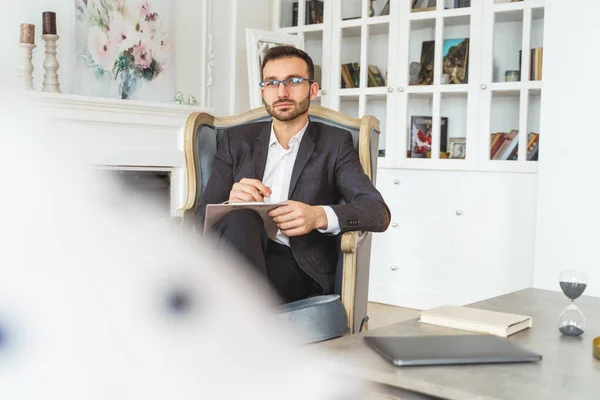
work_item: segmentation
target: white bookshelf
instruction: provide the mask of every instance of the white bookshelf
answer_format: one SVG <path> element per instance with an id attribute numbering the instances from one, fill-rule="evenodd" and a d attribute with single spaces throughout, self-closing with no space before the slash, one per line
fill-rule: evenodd
<path id="1" fill-rule="evenodd" d="M 379 164 L 382 168 L 397 168 L 438 170 L 456 170 L 536 173 L 538 163 L 526 159 L 526 134 L 519 135 L 519 159 L 512 161 L 490 160 L 490 133 L 516 131 L 539 133 L 540 106 L 542 81 L 529 81 L 529 75 L 524 73 L 519 82 L 505 82 L 505 71 L 510 70 L 528 71 L 531 60 L 527 51 L 519 66 L 519 49 L 543 47 L 544 31 L 544 0 L 528 0 L 513 3 L 508 0 L 471 0 L 471 7 L 453 8 L 455 0 L 437 0 L 435 10 L 413 12 L 410 0 L 390 0 L 390 15 L 380 15 L 387 0 L 374 0 L 375 16 L 369 17 L 369 0 L 323 0 L 323 22 L 305 25 L 306 3 L 298 3 L 298 26 L 292 26 L 292 0 L 273 0 L 273 31 L 304 35 L 306 50 L 322 70 L 321 93 L 315 102 L 359 118 L 366 113 L 374 115 L 382 122 L 381 150 L 385 150 L 385 157 L 380 157 Z M 454 38 L 469 38 L 469 78 L 466 84 L 441 84 L 443 41 Z M 410 148 L 409 135 L 412 115 L 428 115 L 433 117 L 432 150 L 428 159 L 414 158 L 406 153 Z M 435 41 L 434 85 L 409 85 L 409 63 L 420 62 L 423 41 Z M 388 84 L 384 87 L 368 87 L 367 69 L 361 68 L 359 88 L 341 88 L 342 64 L 356 62 L 362 65 L 376 65 Z M 447 159 L 439 154 L 441 142 L 439 121 L 442 116 L 448 118 L 448 138 L 466 138 L 467 150 L 465 159 Z"/>
<path id="2" fill-rule="evenodd" d="M 519 2 L 492 0 L 471 0 L 471 7 L 453 8 L 454 0 L 437 0 L 435 10 L 412 12 L 410 0 L 390 0 L 390 15 L 378 15 L 387 0 L 375 0 L 375 16 L 368 17 L 369 0 L 324 0 L 324 20 L 321 24 L 292 27 L 282 25 L 281 12 L 289 0 L 273 0 L 274 16 L 271 30 L 304 35 L 306 48 L 314 60 L 322 60 L 323 82 L 319 104 L 355 117 L 370 114 L 381 120 L 380 150 L 385 150 L 385 157 L 379 157 L 377 184 L 392 212 L 392 224 L 386 233 L 374 235 L 370 282 L 370 300 L 414 308 L 425 308 L 443 304 L 463 304 L 531 286 L 534 260 L 537 173 L 538 162 L 527 160 L 527 134 L 518 135 L 518 160 L 490 160 L 491 133 L 515 131 L 540 133 L 543 80 L 529 80 L 530 48 L 544 47 L 544 0 L 526 0 Z M 469 38 L 468 82 L 463 84 L 441 84 L 444 39 Z M 411 116 L 432 116 L 432 149 L 429 158 L 409 157 Z M 366 68 L 360 68 L 360 86 L 342 89 L 342 63 L 375 64 L 387 79 L 385 87 L 368 87 Z M 433 85 L 409 85 L 410 62 L 421 62 L 423 41 L 435 41 Z M 448 118 L 447 151 L 451 140 L 466 140 L 466 158 L 450 159 L 441 154 L 441 118 Z M 524 70 L 519 81 L 505 82 L 505 70 Z M 527 48 L 523 55 L 519 67 L 519 52 Z M 544 136 L 540 134 L 542 154 Z"/>

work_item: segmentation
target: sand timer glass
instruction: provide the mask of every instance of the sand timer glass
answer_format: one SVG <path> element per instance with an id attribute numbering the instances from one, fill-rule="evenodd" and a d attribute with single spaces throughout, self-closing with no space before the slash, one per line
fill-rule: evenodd
<path id="1" fill-rule="evenodd" d="M 559 318 L 558 323 L 559 332 L 567 336 L 578 336 L 584 333 L 586 323 L 586 319 L 574 302 L 578 298 L 582 295 L 587 285 L 587 275 L 581 271 L 573 270 L 566 270 L 561 273 L 559 280 L 560 286 L 564 294 L 571 300 L 571 304 L 564 309 Z"/>

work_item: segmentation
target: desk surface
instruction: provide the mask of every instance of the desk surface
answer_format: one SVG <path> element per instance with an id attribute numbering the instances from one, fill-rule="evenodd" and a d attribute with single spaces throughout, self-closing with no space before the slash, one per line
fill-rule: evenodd
<path id="1" fill-rule="evenodd" d="M 401 336 L 455 334 L 474 334 L 469 332 L 419 323 L 414 319 L 371 331 L 321 343 L 319 347 L 330 352 L 346 366 L 351 374 L 366 380 L 432 396 L 450 399 L 600 399 L 600 361 L 592 356 L 592 340 L 600 334 L 600 298 L 583 296 L 575 302 L 586 317 L 587 326 L 583 335 L 578 338 L 563 337 L 557 329 L 558 316 L 570 302 L 561 292 L 533 289 L 527 289 L 468 305 L 477 308 L 528 315 L 532 316 L 533 327 L 509 337 L 510 340 L 543 355 L 543 360 L 537 363 L 407 367 L 396 367 L 371 350 L 363 341 L 363 336 Z"/>

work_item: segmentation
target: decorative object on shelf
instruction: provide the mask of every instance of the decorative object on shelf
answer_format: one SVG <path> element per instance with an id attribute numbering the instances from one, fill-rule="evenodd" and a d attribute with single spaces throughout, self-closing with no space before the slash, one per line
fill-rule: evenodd
<path id="1" fill-rule="evenodd" d="M 188 104 L 194 106 L 198 105 L 198 102 L 195 96 L 191 95 L 189 95 L 188 100 Z"/>
<path id="2" fill-rule="evenodd" d="M 369 17 L 371 17 L 375 16 L 374 1 L 377 1 L 375 0 L 369 0 Z"/>
<path id="3" fill-rule="evenodd" d="M 44 92 L 60 93 L 60 86 L 58 76 L 59 63 L 56 57 L 57 52 L 56 47 L 57 47 L 56 43 L 60 36 L 57 34 L 56 13 L 49 11 L 47 11 L 42 13 L 43 25 L 42 39 L 45 41 L 45 58 L 43 65 L 45 71 L 42 90 Z"/>
<path id="4" fill-rule="evenodd" d="M 57 13 L 49 11 L 45 11 L 47 12 L 43 12 L 42 16 L 43 22 L 43 30 L 42 34 L 47 35 L 57 35 L 56 14 Z"/>
<path id="5" fill-rule="evenodd" d="M 418 62 L 411 62 L 409 66 L 409 85 L 418 85 L 419 83 L 419 75 L 421 68 L 421 64 Z"/>
<path id="6" fill-rule="evenodd" d="M 246 43 L 248 70 L 248 74 L 250 105 L 251 108 L 257 108 L 262 106 L 262 98 L 259 83 L 262 79 L 262 73 L 261 68 L 264 57 L 270 48 L 285 45 L 293 46 L 300 49 L 304 50 L 304 40 L 303 35 L 296 35 L 267 31 L 250 29 L 246 29 Z"/>
<path id="7" fill-rule="evenodd" d="M 586 325 L 586 319 L 574 302 L 578 298 L 583 294 L 587 286 L 587 275 L 581 271 L 572 269 L 561 272 L 559 279 L 559 284 L 563 293 L 572 301 L 562 312 L 558 320 L 558 329 L 563 335 L 570 336 L 579 336 L 584 333 Z"/>
<path id="8" fill-rule="evenodd" d="M 448 158 L 453 159 L 466 159 L 466 138 L 462 137 L 463 138 L 450 138 L 450 145 L 449 154 Z"/>
<path id="9" fill-rule="evenodd" d="M 174 91 L 174 55 L 172 37 L 174 9 L 174 0 L 120 0 L 116 1 L 106 0 L 87 1 L 83 0 L 75 0 L 75 51 L 76 55 L 74 88 L 76 93 L 93 96 L 155 101 L 161 102 L 172 100 Z"/>
<path id="10" fill-rule="evenodd" d="M 35 47 L 35 25 L 24 23 L 20 27 L 20 41 L 19 46 L 21 50 L 21 60 L 19 70 L 19 77 L 23 89 L 30 90 L 34 90 L 33 83 L 33 78 L 32 74 L 34 70 L 34 66 L 32 62 L 32 52 Z"/>
<path id="11" fill-rule="evenodd" d="M 449 74 L 449 84 L 463 84 L 468 83 L 469 44 L 470 42 L 469 38 L 462 38 L 458 39 L 445 39 L 443 43 L 443 69 L 442 74 Z"/>
<path id="12" fill-rule="evenodd" d="M 178 91 L 175 95 L 175 97 L 173 101 L 176 104 L 180 104 L 180 105 L 184 104 L 184 95 L 182 92 Z"/>
<path id="13" fill-rule="evenodd" d="M 387 0 L 386 3 L 383 8 L 380 15 L 382 16 L 389 15 L 390 9 L 390 0 Z"/>
<path id="14" fill-rule="evenodd" d="M 426 158 L 426 153 L 431 152 L 432 142 L 432 116 L 411 116 L 411 148 L 410 158 Z M 441 117 L 440 144 L 440 152 L 447 152 L 447 139 L 448 117 Z"/>
<path id="15" fill-rule="evenodd" d="M 598 359 L 600 359 L 600 336 L 598 337 L 596 337 L 593 341 L 593 355 Z"/>
<path id="16" fill-rule="evenodd" d="M 507 70 L 505 73 L 505 82 L 515 82 L 520 81 L 520 71 L 516 70 Z"/>

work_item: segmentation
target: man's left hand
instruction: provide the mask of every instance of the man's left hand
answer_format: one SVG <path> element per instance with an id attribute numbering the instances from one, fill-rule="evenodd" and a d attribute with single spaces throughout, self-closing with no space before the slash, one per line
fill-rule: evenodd
<path id="1" fill-rule="evenodd" d="M 273 210 L 268 214 L 277 225 L 281 232 L 287 236 L 298 236 L 306 234 L 315 229 L 327 229 L 328 223 L 327 217 L 324 209 L 320 206 L 311 206 L 300 202 L 288 200 L 285 204 Z"/>

